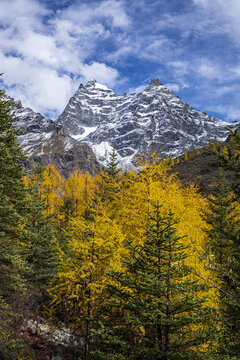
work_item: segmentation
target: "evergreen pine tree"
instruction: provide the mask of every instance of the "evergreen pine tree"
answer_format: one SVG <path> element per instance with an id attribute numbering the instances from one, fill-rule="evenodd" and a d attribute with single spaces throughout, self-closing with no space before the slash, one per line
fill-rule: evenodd
<path id="1" fill-rule="evenodd" d="M 222 273 L 224 273 L 223 268 L 230 261 L 229 254 L 231 248 L 232 248 L 234 239 L 239 235 L 240 220 L 238 218 L 238 213 L 234 204 L 234 199 L 230 192 L 226 179 L 222 171 L 221 170 L 217 180 L 217 186 L 214 193 L 214 197 L 209 197 L 208 200 L 209 210 L 204 212 L 204 220 L 211 226 L 206 232 L 209 238 L 208 245 L 208 252 L 214 255 L 216 263 L 221 266 L 216 266 L 216 270 L 218 273 L 218 277 L 222 277 Z M 226 273 L 224 277 L 228 278 Z"/>
<path id="2" fill-rule="evenodd" d="M 0 357 L 3 359 L 14 358 L 13 346 L 13 342 L 11 332 L 16 330 L 11 327 L 17 308 L 19 296 L 25 292 L 26 288 L 24 277 L 27 267 L 23 254 L 23 244 L 25 238 L 23 228 L 26 204 L 26 191 L 23 182 L 23 171 L 22 162 L 24 158 L 23 154 L 17 142 L 17 135 L 18 131 L 13 128 L 13 124 L 16 119 L 11 112 L 11 103 L 7 100 L 3 91 L 0 91 L 0 250 L 0 348 Z"/>
<path id="3" fill-rule="evenodd" d="M 93 359 L 148 360 L 194 359 L 201 345 L 207 342 L 204 324 L 206 320 L 208 311 L 204 304 L 205 299 L 200 294 L 204 286 L 192 277 L 192 269 L 183 263 L 187 257 L 186 251 L 187 247 L 177 235 L 172 212 L 165 218 L 161 216 L 160 205 L 155 205 L 153 214 L 149 215 L 149 221 L 146 238 L 144 245 L 133 246 L 129 242 L 128 246 L 132 256 L 123 260 L 126 267 L 126 272 L 108 271 L 109 276 L 117 283 L 108 287 L 110 298 L 108 312 L 108 316 L 104 315 L 98 327 L 94 330 L 93 334 L 96 340 L 95 349 L 92 353 Z"/>
<path id="4" fill-rule="evenodd" d="M 13 127 L 16 117 L 12 114 L 11 105 L 3 91 L 0 91 L 0 250 L 0 359 L 10 359 L 17 358 L 17 353 L 19 350 L 19 341 L 15 340 L 16 335 L 20 321 L 17 324 L 17 319 L 27 310 L 23 304 L 29 295 L 36 293 L 43 293 L 53 268 L 54 258 L 52 244 L 52 228 L 48 218 L 44 216 L 44 205 L 37 197 L 37 190 L 32 187 L 29 195 L 28 190 L 24 184 L 24 175 L 23 162 L 25 157 L 17 141 L 18 130 Z"/>
<path id="5" fill-rule="evenodd" d="M 240 130 L 238 129 L 237 129 L 233 131 L 231 129 L 227 128 L 226 129 L 230 131 L 231 139 L 230 137 L 231 142 L 231 146 L 225 147 L 227 146 L 222 146 L 218 144 L 216 153 L 217 153 L 219 159 L 224 169 L 225 170 L 229 170 L 233 172 L 234 181 L 231 185 L 231 189 L 234 193 L 239 202 L 240 194 L 240 140 Z"/>
<path id="6" fill-rule="evenodd" d="M 56 234 L 56 222 L 53 218 L 53 214 L 48 214 L 48 206 L 44 200 L 42 200 L 41 189 L 43 178 L 42 176 L 43 170 L 39 165 L 34 169 L 34 174 L 28 179 L 28 188 L 29 196 L 28 201 L 29 211 L 26 218 L 25 230 L 28 234 L 27 251 L 26 259 L 31 269 L 30 277 L 28 281 L 32 288 L 33 293 L 37 296 L 38 301 L 42 306 L 47 297 L 46 289 L 48 288 L 51 281 L 58 268 L 58 259 L 57 246 L 55 238 Z M 36 303 L 34 303 L 35 309 L 36 307 Z"/>
<path id="7" fill-rule="evenodd" d="M 208 245 L 209 265 L 215 275 L 215 280 L 220 290 L 220 311 L 221 317 L 219 345 L 218 353 L 227 354 L 231 356 L 240 354 L 240 307 L 239 303 L 240 299 L 240 215 L 237 210 L 233 195 L 231 193 L 222 170 L 217 181 L 217 185 L 214 196 L 208 199 L 209 208 L 208 212 L 204 212 L 204 217 L 210 228 L 206 230 L 209 240 Z"/>
<path id="8" fill-rule="evenodd" d="M 100 192 L 102 200 L 102 201 L 115 199 L 117 193 L 119 192 L 118 183 L 120 180 L 120 169 L 118 168 L 119 162 L 118 160 L 117 162 L 117 154 L 114 147 L 112 147 L 112 151 L 111 151 L 109 160 L 107 162 L 107 168 L 106 166 L 105 172 L 101 173 L 101 177 L 99 183 Z"/>
<path id="9" fill-rule="evenodd" d="M 119 161 L 117 161 L 117 155 L 116 151 L 114 147 L 112 147 L 112 151 L 110 153 L 110 157 L 107 163 L 106 173 L 113 178 L 116 179 L 116 178 L 120 171 L 118 167 L 119 163 Z"/>

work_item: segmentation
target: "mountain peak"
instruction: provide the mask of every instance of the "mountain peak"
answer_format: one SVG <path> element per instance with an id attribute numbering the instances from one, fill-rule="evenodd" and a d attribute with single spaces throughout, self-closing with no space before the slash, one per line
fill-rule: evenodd
<path id="1" fill-rule="evenodd" d="M 87 82 L 85 86 L 88 87 L 94 87 L 96 82 L 97 81 L 93 78 L 91 79 Z"/>
<path id="2" fill-rule="evenodd" d="M 88 88 L 92 88 L 96 89 L 105 90 L 109 91 L 110 89 L 105 85 L 99 83 L 93 78 L 91 79 L 89 80 L 91 81 L 88 81 L 85 87 Z"/>
<path id="3" fill-rule="evenodd" d="M 151 80 L 151 81 L 149 85 L 154 86 L 163 86 L 163 85 L 159 80 L 158 78 Z"/>

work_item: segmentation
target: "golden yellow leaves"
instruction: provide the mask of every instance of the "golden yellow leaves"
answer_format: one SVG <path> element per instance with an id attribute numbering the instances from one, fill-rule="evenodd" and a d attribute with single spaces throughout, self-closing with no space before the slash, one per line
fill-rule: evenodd
<path id="1" fill-rule="evenodd" d="M 50 210 L 55 212 L 61 229 L 61 235 L 64 239 L 64 245 L 59 247 L 59 258 L 61 269 L 55 280 L 56 285 L 51 291 L 55 306 L 60 306 L 75 317 L 75 322 L 80 321 L 79 314 L 86 311 L 91 303 L 91 313 L 94 313 L 104 298 L 104 290 L 110 280 L 106 274 L 106 269 L 122 270 L 123 266 L 122 259 L 129 254 L 124 244 L 126 238 L 136 244 L 143 243 L 146 236 L 146 229 L 148 218 L 148 213 L 152 211 L 154 205 L 160 203 L 163 216 L 168 214 L 170 210 L 174 213 L 174 218 L 178 221 L 177 230 L 179 236 L 187 236 L 182 240 L 190 245 L 188 263 L 196 269 L 196 274 L 204 280 L 210 278 L 211 274 L 205 268 L 201 256 L 206 240 L 204 229 L 206 226 L 200 212 L 207 207 L 206 202 L 194 186 L 183 187 L 174 174 L 169 174 L 171 161 L 157 161 L 156 157 L 150 154 L 147 161 L 145 158 L 140 159 L 138 172 L 130 171 L 123 174 L 119 174 L 117 179 L 113 179 L 109 174 L 99 175 L 94 179 L 89 175 L 76 171 L 69 179 L 64 180 L 53 166 L 48 166 L 44 171 L 40 191 L 44 199 L 50 205 Z M 215 291 L 211 290 L 214 298 Z"/>

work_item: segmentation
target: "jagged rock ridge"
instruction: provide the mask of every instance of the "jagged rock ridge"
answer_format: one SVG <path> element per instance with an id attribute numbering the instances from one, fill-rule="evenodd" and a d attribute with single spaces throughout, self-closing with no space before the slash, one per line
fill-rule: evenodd
<path id="1" fill-rule="evenodd" d="M 228 135 L 225 125 L 234 128 L 240 126 L 236 122 L 231 124 L 209 116 L 205 113 L 197 111 L 174 94 L 156 79 L 151 82 L 142 93 L 119 96 L 105 86 L 97 83 L 93 78 L 85 86 L 81 84 L 75 95 L 71 98 L 65 109 L 56 122 L 66 128 L 70 135 L 80 142 L 85 142 L 91 146 L 98 160 L 104 164 L 111 145 L 114 145 L 123 166 L 134 162 L 134 157 L 140 153 L 144 154 L 149 150 L 156 151 L 163 157 L 171 156 L 176 157 L 188 151 L 201 148 L 211 141 L 224 141 Z"/>
<path id="2" fill-rule="evenodd" d="M 25 164 L 27 168 L 32 168 L 38 164 L 44 166 L 51 164 L 57 168 L 63 176 L 68 176 L 77 168 L 90 173 L 94 175 L 101 170 L 101 165 L 97 162 L 96 158 L 91 149 L 86 143 L 82 142 L 80 143 L 71 137 L 63 127 L 52 120 L 48 119 L 28 108 L 23 108 L 20 101 L 15 101 L 7 96 L 7 98 L 11 103 L 13 111 L 18 118 L 14 126 L 22 131 L 18 138 L 20 144 L 24 151 L 29 156 Z"/>

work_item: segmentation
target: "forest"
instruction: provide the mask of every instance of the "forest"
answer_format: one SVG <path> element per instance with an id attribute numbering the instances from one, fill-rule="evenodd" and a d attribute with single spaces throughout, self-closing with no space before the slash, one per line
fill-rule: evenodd
<path id="1" fill-rule="evenodd" d="M 215 149 L 221 159 L 214 193 L 205 197 L 194 184 L 183 186 L 175 174 L 171 172 L 172 159 L 158 159 L 156 155 L 150 153 L 138 159 L 138 171 L 120 171 L 113 147 L 108 165 L 104 171 L 93 177 L 78 170 L 65 180 L 52 164 L 44 168 L 38 166 L 30 172 L 25 172 L 23 165 L 25 156 L 17 142 L 18 131 L 14 127 L 15 116 L 11 111 L 11 105 L 0 91 L 0 321 L 0 358 L 4 360 L 56 359 L 95 360 L 192 360 L 196 359 L 219 360 L 240 359 L 240 187 L 239 183 L 240 173 L 239 156 L 240 152 L 240 134 L 238 130 L 231 134 L 235 150 L 221 152 Z M 226 169 L 231 169 L 235 177 L 234 183 L 229 186 L 225 174 Z"/>

